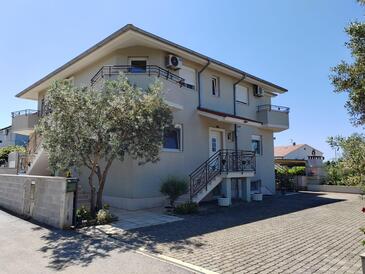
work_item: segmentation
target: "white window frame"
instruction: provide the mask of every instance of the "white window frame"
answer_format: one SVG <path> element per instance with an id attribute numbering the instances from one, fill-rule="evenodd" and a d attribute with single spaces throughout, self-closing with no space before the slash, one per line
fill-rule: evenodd
<path id="1" fill-rule="evenodd" d="M 256 153 L 256 155 L 263 155 L 263 147 L 262 136 L 260 135 L 252 135 L 251 138 L 251 149 L 252 147 L 252 141 L 259 141 L 260 153 Z"/>
<path id="2" fill-rule="evenodd" d="M 183 150 L 183 128 L 182 124 L 175 124 L 174 127 L 180 129 L 180 148 L 178 149 L 164 148 L 162 144 L 162 151 L 165 152 L 182 152 Z"/>
<path id="3" fill-rule="evenodd" d="M 235 93 L 236 91 L 235 97 L 236 95 L 236 102 L 249 105 L 249 88 L 247 86 L 241 85 L 237 85 L 236 88 Z M 238 99 L 239 98 L 238 94 L 239 96 L 239 88 L 243 88 L 241 89 L 246 92 L 246 101 Z"/>
<path id="4" fill-rule="evenodd" d="M 129 56 L 128 59 L 128 65 L 131 66 L 132 66 L 131 63 L 132 65 L 132 61 L 146 61 L 146 66 L 148 66 L 149 65 L 148 58 L 147 56 Z M 146 69 L 147 71 L 147 68 Z"/>
<path id="5" fill-rule="evenodd" d="M 215 97 L 220 97 L 220 80 L 218 76 L 211 76 L 211 95 Z M 216 90 L 213 89 L 214 86 L 213 83 L 215 80 L 215 84 Z M 214 91 L 215 93 L 215 94 L 213 93 Z"/>

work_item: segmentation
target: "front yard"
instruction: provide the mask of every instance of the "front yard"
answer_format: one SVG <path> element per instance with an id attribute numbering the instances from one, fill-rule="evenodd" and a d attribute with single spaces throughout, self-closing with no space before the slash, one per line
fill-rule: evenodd
<path id="1" fill-rule="evenodd" d="M 243 273 L 296 273 L 300 272 L 315 273 L 361 273 L 361 264 L 359 255 L 364 249 L 361 243 L 363 236 L 359 228 L 364 225 L 365 215 L 361 212 L 362 202 L 359 195 L 327 193 L 317 194 L 308 192 L 289 196 L 265 197 L 264 201 L 238 205 L 232 208 L 217 208 L 204 211 L 198 215 L 187 217 L 183 221 L 133 230 L 118 236 L 119 240 L 133 245 L 137 248 L 143 247 L 146 251 L 164 255 L 220 273 L 238 272 Z"/>

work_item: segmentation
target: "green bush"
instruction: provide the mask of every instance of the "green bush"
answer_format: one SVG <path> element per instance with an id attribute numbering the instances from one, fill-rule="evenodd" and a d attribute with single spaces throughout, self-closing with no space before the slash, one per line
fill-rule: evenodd
<path id="1" fill-rule="evenodd" d="M 181 204 L 175 207 L 174 212 L 174 213 L 179 214 L 193 214 L 198 212 L 198 204 L 192 202 L 188 202 L 188 203 Z"/>
<path id="2" fill-rule="evenodd" d="M 9 145 L 11 146 L 8 146 L 0 148 L 0 160 L 3 161 L 8 161 L 8 155 L 12 152 L 26 153 L 26 148 L 22 146 L 13 145 Z"/>
<path id="3" fill-rule="evenodd" d="M 295 166 L 289 169 L 288 170 L 288 174 L 293 175 L 301 176 L 305 176 L 306 175 L 305 172 L 306 168 L 303 166 Z"/>
<path id="4" fill-rule="evenodd" d="M 110 210 L 105 209 L 105 205 L 104 208 L 99 210 L 96 216 L 96 220 L 97 224 L 101 224 L 99 225 L 110 223 L 112 220 L 112 214 L 108 211 Z"/>
<path id="5" fill-rule="evenodd" d="M 160 192 L 168 197 L 170 201 L 170 206 L 174 206 L 175 201 L 182 195 L 186 193 L 188 191 L 188 187 L 187 182 L 183 179 L 178 178 L 176 177 L 170 176 L 162 182 L 161 189 L 160 187 Z"/>
<path id="6" fill-rule="evenodd" d="M 276 168 L 275 167 L 275 172 L 280 175 L 288 175 L 305 176 L 306 174 L 306 168 L 303 166 L 294 166 L 290 168 L 286 167 L 282 166 L 284 167 Z"/>
<path id="7" fill-rule="evenodd" d="M 81 223 L 83 221 L 90 221 L 92 218 L 90 211 L 84 206 L 83 206 L 78 209 L 77 208 L 76 215 L 76 219 L 78 223 Z"/>

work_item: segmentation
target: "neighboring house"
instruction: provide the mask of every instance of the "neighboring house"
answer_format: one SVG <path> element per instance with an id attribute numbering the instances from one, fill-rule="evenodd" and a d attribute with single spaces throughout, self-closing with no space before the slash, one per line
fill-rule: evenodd
<path id="1" fill-rule="evenodd" d="M 289 127 L 289 108 L 271 105 L 271 98 L 286 92 L 284 88 L 154 35 L 131 25 L 127 25 L 19 93 L 17 97 L 38 101 L 38 111 L 28 115 L 18 115 L 13 118 L 13 124 L 21 123 L 27 129 L 35 125 L 38 113 L 42 114 L 42 107 L 47 88 L 56 79 L 71 79 L 76 86 L 98 86 L 105 79 L 115 79 L 120 72 L 125 73 L 130 81 L 138 86 L 145 88 L 157 77 L 163 82 L 165 99 L 173 113 L 175 129 L 165 133 L 165 140 L 162 148 L 159 162 L 142 165 L 131 159 L 126 159 L 123 163 L 116 161 L 109 172 L 103 200 L 113 206 L 129 209 L 133 209 L 161 206 L 165 199 L 159 191 L 162 179 L 170 175 L 178 175 L 190 178 L 190 198 L 196 202 L 222 195 L 250 200 L 251 189 L 268 194 L 275 193 L 273 134 Z M 49 175 L 46 152 L 34 141 L 33 149 L 35 154 L 26 173 L 37 175 Z M 88 190 L 86 172 L 80 173 L 80 181 Z M 260 183 L 251 185 L 251 181 Z"/>
<path id="2" fill-rule="evenodd" d="M 306 166 L 306 174 L 312 176 L 323 176 L 323 161 L 324 157 L 322 152 L 306 144 L 297 144 L 293 143 L 292 145 L 286 146 L 276 146 L 274 149 L 275 163 L 281 165 L 290 167 L 297 166 Z"/>
<path id="3" fill-rule="evenodd" d="M 19 134 L 14 132 L 11 126 L 10 126 L 0 129 L 0 148 L 12 145 L 25 146 L 28 144 L 28 136 L 26 135 Z"/>

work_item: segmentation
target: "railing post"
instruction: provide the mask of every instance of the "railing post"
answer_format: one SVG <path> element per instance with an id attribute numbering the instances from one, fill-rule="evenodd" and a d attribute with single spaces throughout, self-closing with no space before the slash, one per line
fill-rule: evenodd
<path id="1" fill-rule="evenodd" d="M 206 189 L 207 191 L 208 179 L 208 162 L 206 163 L 205 172 L 205 183 Z"/>

